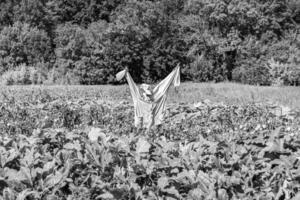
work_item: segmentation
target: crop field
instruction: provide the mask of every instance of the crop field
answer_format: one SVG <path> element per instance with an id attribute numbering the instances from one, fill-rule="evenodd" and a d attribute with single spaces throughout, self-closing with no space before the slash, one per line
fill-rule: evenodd
<path id="1" fill-rule="evenodd" d="M 180 97 L 182 101 L 174 101 L 177 95 L 174 90 L 168 102 L 165 124 L 152 129 L 147 135 L 143 130 L 137 130 L 133 125 L 133 107 L 126 86 L 117 86 L 124 89 L 123 93 L 117 93 L 117 87 L 111 86 L 110 93 L 89 89 L 72 90 L 55 88 L 51 92 L 34 88 L 10 88 L 2 89 L 0 107 L 0 199 L 9 200 L 82 200 L 86 199 L 139 200 L 175 200 L 179 199 L 196 200 L 300 200 L 300 112 L 295 108 L 280 107 L 271 103 L 246 100 L 241 103 L 210 101 L 190 96 L 190 102 L 184 101 L 184 97 Z"/>
<path id="2" fill-rule="evenodd" d="M 245 85 L 236 83 L 182 83 L 180 87 L 175 91 L 172 87 L 168 99 L 168 103 L 196 103 L 202 100 L 209 100 L 213 102 L 223 102 L 230 105 L 241 105 L 245 104 L 266 102 L 274 104 L 287 106 L 291 108 L 295 108 L 300 109 L 300 92 L 299 87 L 269 87 Z M 131 101 L 128 85 L 120 85 L 116 86 L 112 85 L 90 86 L 79 85 L 71 86 L 65 85 L 67 86 L 39 86 L 35 85 L 29 86 L 21 86 L 18 85 L 14 86 L 2 86 L 0 89 L 0 99 L 5 98 L 5 96 L 13 96 L 15 99 L 19 99 L 31 101 L 36 97 L 42 96 L 53 99 L 53 98 L 74 99 L 82 97 L 95 98 L 99 99 L 119 102 L 123 100 Z"/>

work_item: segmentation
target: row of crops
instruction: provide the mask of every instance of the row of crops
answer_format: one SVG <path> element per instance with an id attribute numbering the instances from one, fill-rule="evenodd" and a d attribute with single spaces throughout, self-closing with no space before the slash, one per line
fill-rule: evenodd
<path id="1" fill-rule="evenodd" d="M 149 134 L 133 127 L 133 109 L 131 103 L 126 101 L 106 102 L 96 98 L 68 99 L 42 96 L 24 100 L 6 96 L 0 103 L 0 199 L 9 200 L 22 200 L 41 199 L 45 200 L 122 199 L 153 199 L 223 200 L 253 199 L 262 200 L 276 200 L 299 199 L 300 185 L 300 120 L 298 112 L 282 112 L 271 105 L 252 104 L 236 106 L 201 102 L 197 104 L 168 104 L 166 123 L 151 130 Z"/>

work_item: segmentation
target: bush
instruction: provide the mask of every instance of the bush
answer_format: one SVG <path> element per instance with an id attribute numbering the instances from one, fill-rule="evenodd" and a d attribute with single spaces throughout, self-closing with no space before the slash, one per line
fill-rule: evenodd
<path id="1" fill-rule="evenodd" d="M 239 67 L 234 69 L 232 73 L 232 77 L 233 81 L 242 82 L 240 83 L 255 85 L 270 85 L 271 83 L 269 70 L 268 69 L 261 60 L 257 60 L 251 59 L 253 62 L 250 61 L 250 60 Z"/>
<path id="2" fill-rule="evenodd" d="M 273 58 L 269 60 L 267 66 L 269 70 L 271 77 L 272 85 L 292 85 L 296 86 L 300 85 L 300 64 L 297 65 L 296 63 L 281 63 L 277 61 L 276 62 Z"/>
<path id="3" fill-rule="evenodd" d="M 90 85 L 99 84 L 104 84 L 108 82 L 109 74 L 109 73 L 106 68 L 105 68 L 99 64 L 95 58 L 91 58 L 85 57 L 75 63 L 75 67 L 73 71 L 74 75 L 76 75 L 79 79 L 80 84 L 86 84 Z"/>
<path id="4" fill-rule="evenodd" d="M 31 66 L 27 66 L 24 64 L 22 64 L 15 69 L 6 71 L 1 77 L 1 84 L 6 85 L 19 85 L 38 84 L 43 84 L 46 78 L 41 71 Z"/>
<path id="5" fill-rule="evenodd" d="M 288 70 L 287 74 L 284 78 L 284 81 L 285 85 L 289 85 L 298 86 L 300 85 L 300 65 L 291 64 L 287 64 L 287 68 Z"/>
<path id="6" fill-rule="evenodd" d="M 77 76 L 71 71 L 70 70 L 64 71 L 62 69 L 58 68 L 53 68 L 49 71 L 47 79 L 44 83 L 44 84 L 49 85 L 76 85 L 80 83 L 79 78 L 78 76 Z"/>
<path id="7" fill-rule="evenodd" d="M 218 82 L 221 81 L 225 81 L 227 77 L 227 71 L 225 66 L 224 65 L 220 66 L 216 66 L 211 60 L 207 59 L 203 56 L 196 56 L 195 60 L 184 72 L 188 75 L 188 79 L 190 79 L 197 82 L 214 81 Z"/>

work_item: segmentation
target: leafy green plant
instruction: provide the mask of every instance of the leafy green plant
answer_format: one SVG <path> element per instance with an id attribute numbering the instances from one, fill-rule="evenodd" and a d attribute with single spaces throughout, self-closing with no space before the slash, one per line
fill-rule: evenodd
<path id="1" fill-rule="evenodd" d="M 0 152 L 0 198 L 5 199 L 142 199 L 201 199 L 205 200 L 220 199 L 289 199 L 296 198 L 300 190 L 299 175 L 299 115 L 289 111 L 278 113 L 273 105 L 250 104 L 241 106 L 233 106 L 203 102 L 193 105 L 178 105 L 168 108 L 166 123 L 153 129 L 147 134 L 133 127 L 133 117 L 132 106 L 127 102 L 111 104 L 90 98 L 75 99 L 52 96 L 46 93 L 40 93 L 36 98 L 19 99 L 8 97 L 1 102 L 0 127 L 1 131 Z"/>

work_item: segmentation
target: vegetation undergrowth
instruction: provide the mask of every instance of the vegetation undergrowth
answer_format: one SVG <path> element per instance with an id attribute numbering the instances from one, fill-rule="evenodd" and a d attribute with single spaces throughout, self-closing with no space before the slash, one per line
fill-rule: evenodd
<path id="1" fill-rule="evenodd" d="M 98 100 L 94 98 L 64 99 L 41 96 L 37 98 L 24 101 L 8 97 L 0 103 L 1 114 L 0 119 L 1 138 L 0 147 L 0 193 L 1 199 L 9 200 L 16 199 L 123 199 L 189 199 L 202 200 L 219 199 L 223 200 L 232 199 L 298 199 L 300 182 L 299 163 L 300 127 L 299 112 L 282 110 L 272 105 L 262 104 L 235 105 L 216 104 L 205 101 L 194 104 L 169 104 L 166 115 L 166 123 L 153 129 L 147 134 L 133 127 L 133 106 L 127 101 L 111 102 Z"/>

